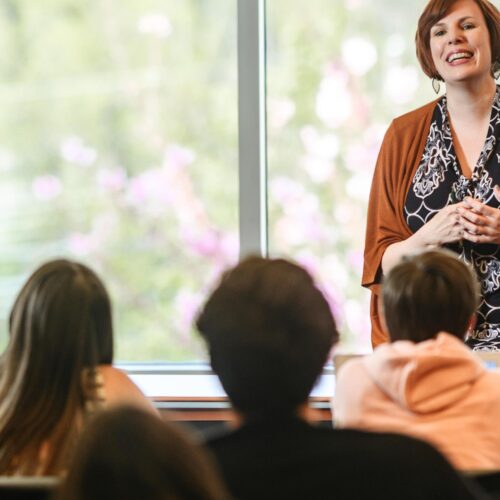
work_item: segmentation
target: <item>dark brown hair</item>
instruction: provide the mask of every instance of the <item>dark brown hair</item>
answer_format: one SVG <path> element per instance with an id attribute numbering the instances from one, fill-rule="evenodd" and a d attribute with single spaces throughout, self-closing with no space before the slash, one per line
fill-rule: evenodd
<path id="1" fill-rule="evenodd" d="M 94 397 L 95 379 L 91 376 L 97 364 L 111 363 L 113 355 L 111 308 L 109 297 L 100 279 L 87 266 L 66 260 L 56 260 L 44 264 L 32 274 L 18 295 L 11 312 L 8 346 L 1 359 L 0 384 L 0 474 L 58 474 L 63 470 L 76 433 L 77 422 L 81 422 L 86 402 Z M 83 378 L 89 382 L 89 386 L 84 386 Z"/>
<path id="2" fill-rule="evenodd" d="M 81 440 L 75 452 L 75 457 L 66 479 L 61 487 L 57 500 L 99 500 L 144 498 L 150 500 L 225 500 L 228 496 L 218 472 L 209 455 L 175 424 L 166 422 L 136 408 L 124 407 L 104 412 L 93 419 L 82 434 Z"/>
<path id="3" fill-rule="evenodd" d="M 382 294 L 384 316 L 391 341 L 408 340 L 419 342 L 435 337 L 439 332 L 446 332 L 463 340 L 471 318 L 477 308 L 479 301 L 479 290 L 477 281 L 473 272 L 468 265 L 461 261 L 449 251 L 436 250 L 405 257 L 402 262 L 393 268 L 383 281 Z"/>
<path id="4" fill-rule="evenodd" d="M 419 19 L 416 35 L 416 53 L 420 64 L 424 72 L 428 77 L 437 79 L 442 81 L 442 77 L 438 74 L 433 61 L 430 46 L 430 35 L 432 27 L 446 15 L 457 0 L 430 0 Z M 497 8 L 492 3 L 487 0 L 473 0 L 479 7 L 484 17 L 490 37 L 490 43 L 492 58 L 492 75 L 500 63 L 500 14 Z"/>
<path id="5" fill-rule="evenodd" d="M 287 260 L 250 257 L 223 275 L 219 284 L 208 299 L 197 321 L 197 327 L 207 344 L 212 366 L 234 406 L 247 416 L 264 414 L 293 412 L 301 404 L 305 402 L 326 361 L 332 346 L 338 339 L 338 333 L 329 305 L 306 270 Z"/>

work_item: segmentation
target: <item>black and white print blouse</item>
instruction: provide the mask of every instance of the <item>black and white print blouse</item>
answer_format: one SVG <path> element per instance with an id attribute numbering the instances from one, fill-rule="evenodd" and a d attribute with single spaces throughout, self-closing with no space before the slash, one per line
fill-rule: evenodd
<path id="1" fill-rule="evenodd" d="M 412 232 L 416 232 L 444 206 L 462 201 L 468 195 L 492 207 L 499 208 L 500 204 L 494 195 L 494 186 L 500 184 L 500 86 L 497 86 L 486 140 L 471 178 L 464 177 L 460 169 L 454 147 L 447 112 L 447 100 L 445 95 L 439 100 L 433 113 L 430 130 L 422 158 L 405 201 L 405 215 L 407 223 Z M 463 240 L 464 241 L 446 246 L 459 254 L 460 258 L 472 265 L 480 282 L 482 299 L 479 307 L 476 327 L 469 335 L 466 341 L 469 346 L 475 350 L 500 351 L 500 246 L 495 244 L 477 244 Z"/>

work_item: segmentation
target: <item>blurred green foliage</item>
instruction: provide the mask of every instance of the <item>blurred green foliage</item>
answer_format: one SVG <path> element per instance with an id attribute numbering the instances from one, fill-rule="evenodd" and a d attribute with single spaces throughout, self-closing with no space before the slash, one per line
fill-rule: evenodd
<path id="1" fill-rule="evenodd" d="M 237 259 L 237 187 L 236 4 L 231 0 L 193 0 L 173 1 L 143 0 L 43 0 L 1 0 L 0 5 L 0 137 L 0 302 L 1 340 L 5 346 L 7 316 L 14 297 L 26 277 L 41 262 L 57 256 L 73 257 L 89 264 L 105 279 L 114 303 L 118 360 L 136 361 L 201 359 L 205 354 L 191 327 L 192 317 L 218 272 Z"/>

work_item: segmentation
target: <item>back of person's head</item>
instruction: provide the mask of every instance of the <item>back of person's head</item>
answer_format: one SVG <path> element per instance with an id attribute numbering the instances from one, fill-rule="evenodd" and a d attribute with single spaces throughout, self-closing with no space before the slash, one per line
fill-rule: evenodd
<path id="1" fill-rule="evenodd" d="M 113 355 L 111 308 L 109 297 L 100 279 L 87 266 L 66 260 L 54 260 L 43 265 L 34 272 L 23 287 L 14 303 L 9 322 L 9 341 L 1 361 L 0 386 L 0 473 L 32 474 L 37 473 L 57 474 L 64 467 L 69 444 L 75 425 L 75 419 L 80 418 L 86 402 L 94 397 L 96 382 L 91 375 L 97 364 L 111 363 Z M 82 382 L 82 378 L 88 381 L 88 387 Z"/>
<path id="2" fill-rule="evenodd" d="M 419 342 L 433 338 L 440 332 L 446 332 L 463 340 L 478 305 L 479 295 L 478 284 L 475 275 L 469 266 L 457 258 L 455 254 L 442 250 L 434 250 L 404 257 L 402 261 L 391 270 L 383 281 L 382 294 L 384 318 L 391 341 L 408 340 Z"/>
<path id="3" fill-rule="evenodd" d="M 338 339 L 338 333 L 329 305 L 309 274 L 303 268 L 287 260 L 250 257 L 223 275 L 220 282 L 208 299 L 197 320 L 197 327 L 207 344 L 212 366 L 235 408 L 246 415 L 281 414 L 294 411 L 305 402 L 317 379 L 332 347 Z"/>
<path id="4" fill-rule="evenodd" d="M 108 500 L 112 499 L 185 500 L 223 500 L 227 496 L 218 472 L 207 453 L 187 435 L 173 424 L 163 421 L 157 417 L 132 407 L 123 407 L 101 413 L 94 418 L 83 432 L 75 453 L 75 457 L 66 479 L 59 492 L 58 500 Z"/>

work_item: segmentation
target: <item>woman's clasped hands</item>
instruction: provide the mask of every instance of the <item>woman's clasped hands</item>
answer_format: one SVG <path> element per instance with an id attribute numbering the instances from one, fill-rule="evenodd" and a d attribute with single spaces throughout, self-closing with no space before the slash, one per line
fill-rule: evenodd
<path id="1" fill-rule="evenodd" d="M 462 239 L 470 241 L 474 243 L 481 243 L 500 244 L 500 209 L 489 206 L 471 197 L 466 197 L 463 202 L 456 205 L 456 210 L 460 217 L 460 225 L 462 228 Z M 497 184 L 494 189 L 494 194 L 497 200 L 500 201 L 500 188 Z"/>
<path id="2" fill-rule="evenodd" d="M 464 201 L 457 206 L 457 211 L 460 216 L 460 223 L 463 228 L 463 232 L 462 239 L 476 243 L 489 243 L 500 244 L 500 209 L 489 206 L 471 197 L 466 197 Z M 495 185 L 495 197 L 500 202 L 500 188 Z"/>
<path id="3" fill-rule="evenodd" d="M 463 201 L 443 207 L 440 211 L 414 234 L 414 238 L 418 239 L 424 247 L 434 247 L 465 240 L 476 243 L 500 244 L 500 209 L 489 206 L 471 197 L 466 197 Z M 494 192 L 495 197 L 500 203 L 500 187 L 495 185 Z"/>

